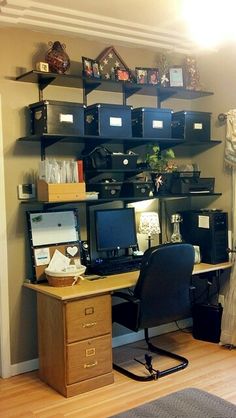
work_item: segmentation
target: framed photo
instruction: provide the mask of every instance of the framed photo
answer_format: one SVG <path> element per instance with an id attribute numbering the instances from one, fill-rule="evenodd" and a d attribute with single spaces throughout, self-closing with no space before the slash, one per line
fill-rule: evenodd
<path id="1" fill-rule="evenodd" d="M 116 80 L 121 81 L 130 81 L 130 74 L 128 70 L 121 69 L 117 69 L 115 70 Z"/>
<path id="2" fill-rule="evenodd" d="M 156 85 L 157 84 L 160 82 L 159 77 L 159 70 L 156 68 L 148 68 L 147 71 L 147 80 L 148 84 Z"/>
<path id="3" fill-rule="evenodd" d="M 83 75 L 86 77 L 93 77 L 93 68 L 92 64 L 93 60 L 89 58 L 83 57 L 82 56 L 83 71 Z"/>
<path id="4" fill-rule="evenodd" d="M 137 84 L 147 84 L 148 80 L 148 69 L 146 68 L 142 68 L 136 67 L 135 70 L 136 76 L 136 80 Z"/>
<path id="5" fill-rule="evenodd" d="M 170 87 L 184 87 L 183 72 L 183 68 L 181 67 L 174 67 L 169 69 L 169 81 Z"/>
<path id="6" fill-rule="evenodd" d="M 92 69 L 93 77 L 96 78 L 100 79 L 101 77 L 100 68 L 99 63 L 95 60 L 93 60 L 92 63 Z"/>

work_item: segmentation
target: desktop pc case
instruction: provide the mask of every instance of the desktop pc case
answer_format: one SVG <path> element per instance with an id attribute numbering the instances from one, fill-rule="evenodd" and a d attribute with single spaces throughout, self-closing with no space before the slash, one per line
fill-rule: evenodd
<path id="1" fill-rule="evenodd" d="M 195 304 L 193 307 L 192 317 L 193 315 L 193 337 L 196 339 L 216 343 L 220 342 L 221 325 L 221 321 L 223 309 L 221 304 L 216 305 L 206 304 Z"/>
<path id="2" fill-rule="evenodd" d="M 206 263 L 215 264 L 228 261 L 228 254 L 227 250 L 228 246 L 228 217 L 226 212 L 205 210 L 193 210 L 191 211 L 185 211 L 181 213 L 183 220 L 181 227 L 181 233 L 184 241 L 188 242 L 194 245 L 198 245 L 200 247 L 201 261 Z"/>

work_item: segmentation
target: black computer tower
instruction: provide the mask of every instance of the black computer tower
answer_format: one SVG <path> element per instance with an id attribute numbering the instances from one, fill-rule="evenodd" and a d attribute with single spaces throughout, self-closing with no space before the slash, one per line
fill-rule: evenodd
<path id="1" fill-rule="evenodd" d="M 200 340 L 217 343 L 220 341 L 221 327 L 221 321 L 223 309 L 221 304 L 216 305 L 206 304 L 195 304 L 193 307 L 193 314 L 192 312 L 193 320 L 193 337 Z"/>
<path id="2" fill-rule="evenodd" d="M 181 233 L 184 241 L 188 242 L 194 245 L 198 245 L 200 247 L 201 261 L 206 263 L 215 264 L 228 261 L 228 254 L 227 250 L 228 246 L 228 217 L 226 212 L 202 210 L 193 210 L 191 211 L 185 211 L 181 213 L 183 220 L 181 227 Z"/>

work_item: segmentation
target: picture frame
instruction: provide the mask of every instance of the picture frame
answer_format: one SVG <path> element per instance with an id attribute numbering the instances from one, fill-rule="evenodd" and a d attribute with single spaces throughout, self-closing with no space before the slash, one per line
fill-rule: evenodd
<path id="1" fill-rule="evenodd" d="M 147 71 L 147 80 L 148 84 L 155 85 L 156 85 L 160 83 L 160 76 L 159 69 L 157 68 L 148 68 Z"/>
<path id="2" fill-rule="evenodd" d="M 92 60 L 92 67 L 93 77 L 99 79 L 101 78 L 101 74 L 99 62 L 95 60 Z"/>
<path id="3" fill-rule="evenodd" d="M 177 66 L 179 67 L 175 67 L 169 68 L 169 83 L 170 87 L 184 87 L 183 69 L 181 66 Z"/>
<path id="4" fill-rule="evenodd" d="M 115 71 L 115 76 L 117 81 L 131 81 L 130 74 L 130 72 L 128 70 L 122 69 L 117 68 Z"/>
<path id="5" fill-rule="evenodd" d="M 147 84 L 148 82 L 148 69 L 146 68 L 136 67 L 135 69 L 136 79 L 136 83 L 139 84 Z"/>
<path id="6" fill-rule="evenodd" d="M 83 73 L 84 76 L 89 78 L 93 77 L 93 68 L 92 64 L 93 60 L 89 58 L 85 57 L 82 57 Z"/>
<path id="7" fill-rule="evenodd" d="M 99 79 L 101 78 L 101 74 L 99 62 L 96 60 L 85 57 L 82 57 L 83 71 L 83 75 L 86 77 L 91 78 L 95 78 Z"/>

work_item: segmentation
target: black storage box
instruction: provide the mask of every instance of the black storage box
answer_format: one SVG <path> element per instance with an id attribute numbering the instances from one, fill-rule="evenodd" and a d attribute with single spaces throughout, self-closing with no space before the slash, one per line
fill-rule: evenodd
<path id="1" fill-rule="evenodd" d="M 117 181 L 112 182 L 106 181 L 100 181 L 102 182 L 94 183 L 90 183 L 86 184 L 86 190 L 89 191 L 95 191 L 99 193 L 98 199 L 102 199 L 111 198 L 115 198 L 119 197 L 121 193 L 122 183 Z"/>
<path id="2" fill-rule="evenodd" d="M 45 100 L 29 105 L 31 120 L 31 134 L 45 134 L 68 135 L 75 135 L 84 136 L 84 111 L 85 105 L 76 103 L 59 101 L 52 101 Z"/>
<path id="3" fill-rule="evenodd" d="M 137 108 L 132 110 L 132 133 L 134 137 L 159 138 L 171 138 L 171 129 L 172 115 L 173 111 L 171 109 L 167 109 L 151 108 L 146 107 L 144 108 Z"/>
<path id="4" fill-rule="evenodd" d="M 133 154 L 113 153 L 107 156 L 107 168 L 116 169 L 120 169 L 124 170 L 135 169 L 137 166 L 137 161 L 138 155 L 133 153 Z"/>
<path id="5" fill-rule="evenodd" d="M 195 304 L 193 307 L 193 338 L 201 340 L 215 343 L 219 343 L 220 339 L 221 329 L 221 321 L 223 309 L 221 304 L 216 305 L 206 304 Z"/>
<path id="6" fill-rule="evenodd" d="M 138 155 L 130 151 L 129 153 L 114 152 L 110 152 L 107 148 L 100 146 L 93 149 L 88 155 L 84 157 L 84 164 L 86 169 L 118 169 L 125 170 L 134 169 L 137 167 L 137 163 Z"/>
<path id="7" fill-rule="evenodd" d="M 211 113 L 206 112 L 192 111 L 182 111 L 173 113 L 172 118 L 172 137 L 181 139 L 189 141 L 210 141 L 211 135 Z"/>
<path id="8" fill-rule="evenodd" d="M 148 182 L 138 181 L 135 181 L 131 182 L 124 182 L 122 186 L 121 192 L 121 196 L 124 197 L 146 197 L 150 196 L 153 192 L 154 188 L 153 183 L 152 181 Z"/>
<path id="9" fill-rule="evenodd" d="M 94 104 L 86 108 L 85 115 L 85 131 L 87 135 L 95 135 L 105 137 L 114 137 L 127 138 L 132 136 L 131 115 L 131 111 L 132 107 L 128 106 L 109 104 Z"/>

